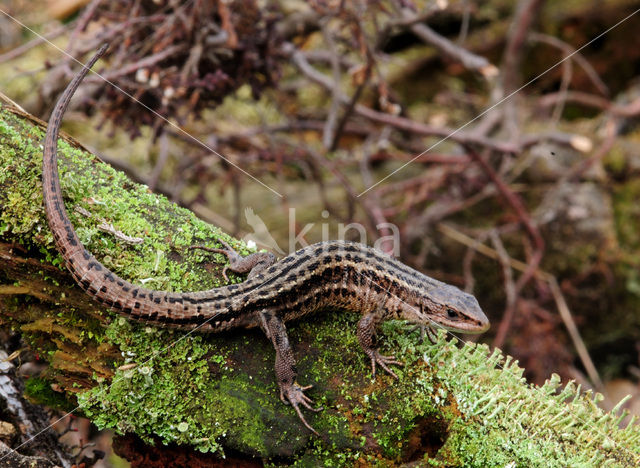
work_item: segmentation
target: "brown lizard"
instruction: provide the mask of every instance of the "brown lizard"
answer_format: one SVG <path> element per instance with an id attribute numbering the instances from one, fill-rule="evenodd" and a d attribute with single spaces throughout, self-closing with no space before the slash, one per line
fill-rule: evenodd
<path id="1" fill-rule="evenodd" d="M 57 140 L 62 117 L 73 94 L 89 70 L 105 50 L 104 45 L 67 87 L 57 103 L 50 118 L 44 144 L 43 176 L 43 193 L 47 219 L 58 249 L 77 284 L 97 301 L 132 319 L 160 326 L 219 333 L 234 328 L 261 328 L 275 348 L 275 371 L 282 401 L 291 404 L 306 427 L 315 432 L 302 415 L 300 406 L 318 412 L 321 408 L 312 408 L 312 400 L 303 393 L 309 388 L 296 383 L 297 373 L 294 356 L 286 333 L 285 322 L 331 307 L 359 311 L 363 315 L 357 325 L 357 334 L 361 347 L 370 360 L 374 378 L 377 365 L 396 378 L 389 365 L 400 364 L 394 357 L 381 355 L 373 345 L 376 328 L 382 320 L 403 319 L 432 331 L 436 327 L 467 333 L 480 333 L 488 330 L 489 322 L 475 298 L 455 287 L 431 278 L 376 250 L 361 244 L 339 241 L 323 242 L 308 246 L 277 261 L 271 253 L 257 253 L 243 257 L 222 241 L 222 249 L 194 246 L 225 254 L 230 262 L 229 269 L 239 273 L 249 273 L 246 281 L 205 291 L 180 293 L 151 290 L 124 280 L 101 264 L 81 243 L 68 217 L 60 188 L 57 161 Z"/>

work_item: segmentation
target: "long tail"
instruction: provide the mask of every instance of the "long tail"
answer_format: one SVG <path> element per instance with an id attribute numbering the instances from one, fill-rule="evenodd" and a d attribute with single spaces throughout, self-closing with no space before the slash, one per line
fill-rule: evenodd
<path id="1" fill-rule="evenodd" d="M 57 141 L 62 118 L 74 93 L 90 69 L 109 47 L 106 43 L 97 52 L 88 64 L 84 66 L 65 90 L 59 99 L 53 111 L 48 124 L 44 145 L 43 170 L 42 176 L 43 184 L 43 191 L 47 220 L 53 232 L 57 249 L 61 253 L 70 269 L 69 261 L 76 253 L 85 251 L 70 221 L 62 200 L 57 161 Z"/>
<path id="2" fill-rule="evenodd" d="M 80 287 L 99 302 L 131 318 L 164 325 L 193 328 L 215 315 L 206 313 L 199 303 L 217 299 L 218 291 L 179 294 L 146 289 L 124 280 L 108 269 L 86 250 L 80 241 L 70 221 L 63 202 L 58 172 L 57 153 L 57 141 L 62 118 L 74 93 L 89 70 L 108 48 L 104 45 L 70 83 L 58 101 L 50 118 L 44 143 L 43 170 L 42 176 L 44 201 L 47 219 L 55 240 L 56 247 L 63 257 L 67 267 Z"/>

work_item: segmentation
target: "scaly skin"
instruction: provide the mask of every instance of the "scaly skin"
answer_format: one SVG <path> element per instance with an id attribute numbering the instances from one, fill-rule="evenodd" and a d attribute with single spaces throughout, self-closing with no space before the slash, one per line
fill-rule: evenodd
<path id="1" fill-rule="evenodd" d="M 388 365 L 400 363 L 392 356 L 381 356 L 374 346 L 375 330 L 381 321 L 396 318 L 404 319 L 430 329 L 438 327 L 465 333 L 483 333 L 490 325 L 475 298 L 453 286 L 435 280 L 372 248 L 359 244 L 340 241 L 321 242 L 304 248 L 277 261 L 272 254 L 258 253 L 243 258 L 224 242 L 222 248 L 195 247 L 225 254 L 230 260 L 229 269 L 241 273 L 249 273 L 245 282 L 204 291 L 178 293 L 150 290 L 128 282 L 109 270 L 83 247 L 67 215 L 60 188 L 57 161 L 57 141 L 60 123 L 71 97 L 90 68 L 106 50 L 104 46 L 67 87 L 51 115 L 44 144 L 43 177 L 43 194 L 48 223 L 53 233 L 56 245 L 77 284 L 97 301 L 132 319 L 155 325 L 207 332 L 220 332 L 238 327 L 247 328 L 260 327 L 272 342 L 276 352 L 275 371 L 283 402 L 291 403 L 305 426 L 315 432 L 302 415 L 300 405 L 317 412 L 304 392 L 310 387 L 302 387 L 296 382 L 297 372 L 293 355 L 284 323 L 329 307 L 358 311 L 363 315 L 358 324 L 358 338 L 363 349 L 371 361 L 373 376 L 377 365 L 395 377 Z"/>

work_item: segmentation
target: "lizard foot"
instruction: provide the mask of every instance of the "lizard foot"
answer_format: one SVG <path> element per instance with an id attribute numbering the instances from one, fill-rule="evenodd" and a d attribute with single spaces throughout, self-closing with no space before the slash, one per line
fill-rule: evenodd
<path id="1" fill-rule="evenodd" d="M 437 330 L 433 326 L 429 325 L 422 324 L 418 324 L 408 329 L 408 333 L 412 333 L 419 330 L 420 332 L 420 342 L 424 343 L 426 337 L 433 344 L 437 344 Z"/>
<path id="2" fill-rule="evenodd" d="M 210 252 L 224 254 L 227 258 L 230 264 L 223 266 L 222 275 L 227 282 L 230 282 L 226 272 L 230 270 L 236 273 L 243 274 L 248 273 L 247 279 L 250 279 L 276 262 L 276 258 L 272 253 L 264 252 L 257 252 L 244 257 L 239 254 L 227 243 L 221 239 L 216 239 L 225 248 L 213 248 L 200 245 L 193 245 L 188 248 L 191 250 L 200 249 Z"/>
<path id="3" fill-rule="evenodd" d="M 371 360 L 372 372 L 372 377 L 375 378 L 376 374 L 376 364 L 380 365 L 383 369 L 393 377 L 398 379 L 397 375 L 387 366 L 390 365 L 397 365 L 401 366 L 405 365 L 401 362 L 396 360 L 395 356 L 387 356 L 381 355 L 378 351 L 374 349 L 369 354 Z"/>
<path id="4" fill-rule="evenodd" d="M 322 411 L 323 407 L 314 408 L 310 405 L 314 402 L 304 394 L 304 391 L 309 389 L 313 386 L 310 385 L 303 387 L 294 382 L 294 383 L 281 387 L 280 398 L 286 404 L 291 404 L 302 422 L 307 428 L 315 434 L 319 435 L 315 429 L 307 423 L 300 409 L 299 404 L 310 410 L 316 412 Z"/>
<path id="5" fill-rule="evenodd" d="M 231 246 L 227 243 L 221 239 L 217 239 L 219 243 L 223 245 L 224 248 L 213 248 L 201 245 L 192 245 L 187 248 L 190 250 L 194 250 L 198 249 L 214 253 L 219 253 L 225 255 L 231 264 L 237 261 L 237 259 L 239 256 Z M 222 275 L 226 282 L 230 282 L 230 281 L 226 273 L 227 269 L 229 269 L 229 265 L 225 265 L 222 272 Z"/>

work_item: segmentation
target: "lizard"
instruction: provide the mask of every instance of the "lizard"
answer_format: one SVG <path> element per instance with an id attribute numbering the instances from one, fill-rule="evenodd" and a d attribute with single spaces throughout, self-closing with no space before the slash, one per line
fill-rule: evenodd
<path id="1" fill-rule="evenodd" d="M 279 260 L 271 253 L 259 252 L 243 257 L 222 240 L 222 249 L 196 245 L 191 248 L 223 253 L 230 262 L 223 272 L 225 279 L 227 269 L 248 276 L 244 282 L 196 292 L 168 292 L 148 289 L 123 279 L 106 267 L 84 247 L 74 229 L 65 208 L 58 175 L 57 142 L 61 121 L 71 98 L 89 70 L 106 50 L 106 44 L 77 74 L 62 94 L 50 116 L 44 142 L 42 176 L 43 196 L 47 222 L 53 234 L 55 245 L 77 285 L 98 302 L 131 319 L 157 326 L 216 333 L 236 328 L 260 328 L 275 348 L 275 372 L 281 400 L 292 406 L 303 424 L 312 432 L 317 433 L 304 417 L 300 407 L 313 411 L 321 411 L 305 393 L 312 386 L 302 386 L 297 381 L 296 363 L 284 323 L 329 308 L 338 308 L 361 312 L 357 326 L 357 338 L 371 365 L 374 379 L 377 365 L 397 379 L 390 365 L 403 365 L 393 357 L 382 355 L 375 345 L 376 330 L 382 321 L 393 319 L 406 320 L 432 332 L 436 326 L 463 333 L 481 333 L 489 329 L 489 322 L 474 296 L 455 287 L 432 278 L 375 249 L 362 244 L 343 241 L 326 241 L 307 246 Z"/>

